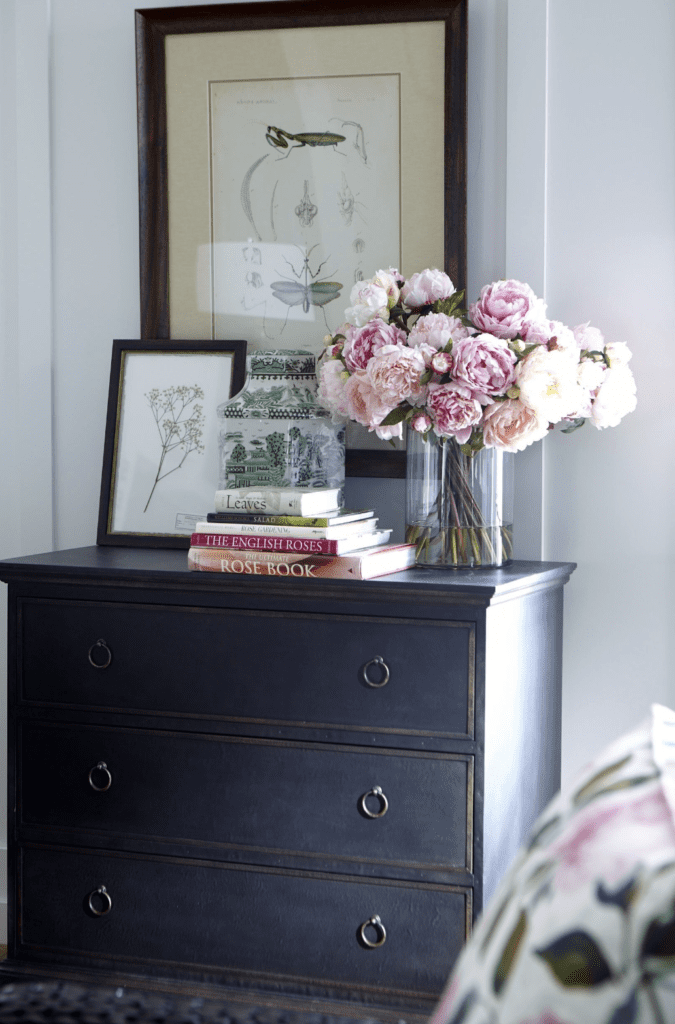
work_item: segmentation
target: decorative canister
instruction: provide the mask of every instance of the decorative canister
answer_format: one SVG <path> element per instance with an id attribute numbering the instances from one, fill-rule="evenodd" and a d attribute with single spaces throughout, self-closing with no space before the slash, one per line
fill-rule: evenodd
<path id="1" fill-rule="evenodd" d="M 427 439 L 412 429 L 407 435 L 406 540 L 417 545 L 417 565 L 433 567 L 469 567 L 504 566 L 512 560 L 514 473 L 514 454 L 495 448 L 485 448 L 470 456 L 464 453 L 454 438 L 439 438 L 430 433 Z"/>
<path id="2" fill-rule="evenodd" d="M 330 413 L 316 403 L 315 355 L 306 351 L 274 350 L 251 352 L 247 357 L 247 379 L 244 388 L 235 396 L 218 407 L 220 472 L 219 489 L 246 487 L 345 487 L 345 429 L 343 424 L 333 424 Z"/>

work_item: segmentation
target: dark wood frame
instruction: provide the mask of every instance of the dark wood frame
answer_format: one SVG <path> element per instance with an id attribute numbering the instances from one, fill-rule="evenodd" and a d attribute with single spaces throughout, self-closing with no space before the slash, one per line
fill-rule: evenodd
<path id="1" fill-rule="evenodd" d="M 325 0 L 321 3 L 298 0 L 275 0 L 271 2 L 221 4 L 136 10 L 136 58 L 137 64 L 140 226 L 141 337 L 161 339 L 170 338 L 168 260 L 168 184 L 165 55 L 164 43 L 167 35 L 195 33 L 281 29 L 293 27 L 321 27 L 398 22 L 444 21 L 445 33 L 444 268 L 458 288 L 466 287 L 466 152 L 467 0 Z M 348 449 L 346 473 L 352 476 L 381 477 L 405 477 L 405 451 L 396 451 L 384 445 L 382 450 Z"/>
<path id="2" fill-rule="evenodd" d="M 140 341 L 117 340 L 113 342 L 102 472 L 97 537 L 97 545 L 112 545 L 128 547 L 188 549 L 190 542 L 189 536 L 168 536 L 163 534 L 109 533 L 109 526 L 114 489 L 113 484 L 115 464 L 123 353 L 145 351 L 174 353 L 185 352 L 233 353 L 233 364 L 230 396 L 234 395 L 244 386 L 246 371 L 246 341 L 233 340 L 179 341 L 153 339 Z"/>

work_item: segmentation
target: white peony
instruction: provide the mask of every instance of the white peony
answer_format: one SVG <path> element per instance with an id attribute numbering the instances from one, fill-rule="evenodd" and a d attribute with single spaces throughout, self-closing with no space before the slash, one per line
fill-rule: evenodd
<path id="1" fill-rule="evenodd" d="M 602 383 L 607 369 L 604 362 L 590 359 L 584 359 L 577 365 L 577 378 L 582 394 L 582 400 L 574 415 L 576 417 L 588 418 L 591 414 L 592 403 L 595 393 Z"/>
<path id="2" fill-rule="evenodd" d="M 604 352 L 609 362 L 611 368 L 627 365 L 632 357 L 632 353 L 625 342 L 608 343 L 605 347 Z"/>
<path id="3" fill-rule="evenodd" d="M 554 349 L 550 351 L 544 346 L 538 346 L 518 365 L 515 383 L 519 389 L 519 397 L 524 404 L 550 423 L 555 423 L 564 418 L 575 415 L 578 408 L 582 403 L 582 397 L 577 379 L 577 364 L 576 353 L 566 349 Z"/>
<path id="4" fill-rule="evenodd" d="M 637 405 L 635 380 L 631 371 L 627 365 L 616 365 L 609 368 L 606 372 L 593 402 L 590 417 L 592 423 L 599 429 L 616 426 L 624 416 L 633 411 Z"/>
<path id="5" fill-rule="evenodd" d="M 353 304 L 344 311 L 347 322 L 360 328 L 373 319 L 379 318 L 388 323 L 389 317 L 388 294 L 384 287 L 369 281 L 355 283 L 350 294 L 350 302 Z"/>

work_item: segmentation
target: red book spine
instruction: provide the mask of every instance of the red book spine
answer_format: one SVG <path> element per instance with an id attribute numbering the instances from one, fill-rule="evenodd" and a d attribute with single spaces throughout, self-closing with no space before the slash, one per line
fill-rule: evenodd
<path id="1" fill-rule="evenodd" d="M 324 538 L 300 538 L 289 536 L 283 536 L 248 534 L 192 533 L 191 543 L 192 547 L 224 548 L 234 550 L 274 551 L 298 554 L 338 554 L 338 541 Z"/>

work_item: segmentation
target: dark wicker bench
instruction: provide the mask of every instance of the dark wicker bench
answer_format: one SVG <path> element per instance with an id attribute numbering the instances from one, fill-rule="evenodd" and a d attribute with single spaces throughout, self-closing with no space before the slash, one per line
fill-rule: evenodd
<path id="1" fill-rule="evenodd" d="M 376 1024 L 373 1018 L 356 1019 L 309 1012 L 293 1011 L 221 1000 L 94 985 L 85 985 L 59 981 L 11 983 L 0 988 L 0 1024 L 253 1024 Z"/>

